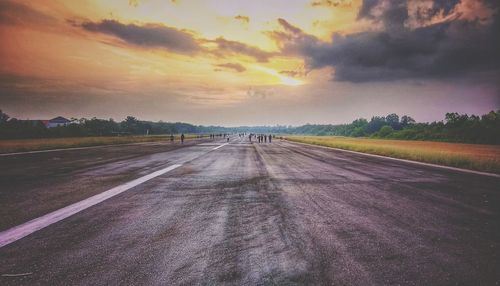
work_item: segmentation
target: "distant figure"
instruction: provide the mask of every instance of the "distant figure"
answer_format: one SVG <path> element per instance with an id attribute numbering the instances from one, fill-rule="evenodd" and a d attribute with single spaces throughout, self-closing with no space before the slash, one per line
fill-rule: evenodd
<path id="1" fill-rule="evenodd" d="M 175 135 L 171 134 L 170 139 L 171 143 L 172 142 L 174 141 L 174 136 Z"/>
<path id="2" fill-rule="evenodd" d="M 229 136 L 227 139 L 227 142 L 229 142 Z"/>
<path id="3" fill-rule="evenodd" d="M 267 136 L 265 135 L 263 135 L 264 139 L 264 142 L 267 143 Z"/>
<path id="4" fill-rule="evenodd" d="M 249 141 L 251 144 L 252 140 L 252 135 L 250 133 L 249 137 Z"/>
<path id="5" fill-rule="evenodd" d="M 183 144 L 185 137 L 183 133 L 182 132 L 180 139 L 181 137 L 181 144 Z"/>
<path id="6" fill-rule="evenodd" d="M 272 135 L 269 135 L 268 139 L 269 137 L 269 143 L 271 143 L 272 139 Z"/>

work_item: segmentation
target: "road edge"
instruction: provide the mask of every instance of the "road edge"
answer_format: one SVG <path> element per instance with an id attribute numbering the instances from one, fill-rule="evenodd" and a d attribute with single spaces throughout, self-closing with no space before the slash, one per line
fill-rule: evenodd
<path id="1" fill-rule="evenodd" d="M 396 161 L 430 167 L 443 169 L 460 172 L 466 173 L 486 176 L 500 178 L 500 174 L 478 171 L 448 166 L 422 162 L 385 156 L 355 151 L 326 146 L 319 145 L 299 142 L 289 140 L 285 139 L 287 142 L 299 144 L 308 146 L 312 146 L 322 148 L 350 153 L 368 156 L 378 158 Z"/>
<path id="2" fill-rule="evenodd" d="M 0 153 L 0 157 L 16 156 L 21 155 L 25 155 L 42 153 L 46 153 L 66 151 L 84 150 L 89 149 L 105 148 L 109 147 L 118 146 L 125 146 L 142 145 L 146 145 L 150 144 L 152 145 L 160 143 L 172 143 L 166 140 L 164 141 L 150 141 L 130 143 L 121 143 L 113 144 L 99 145 L 95 145 L 80 147 L 57 148 L 55 149 L 47 149 L 27 151 L 18 152 L 4 153 Z M 186 140 L 192 140 L 191 138 Z M 194 138 L 197 139 L 199 138 Z"/>

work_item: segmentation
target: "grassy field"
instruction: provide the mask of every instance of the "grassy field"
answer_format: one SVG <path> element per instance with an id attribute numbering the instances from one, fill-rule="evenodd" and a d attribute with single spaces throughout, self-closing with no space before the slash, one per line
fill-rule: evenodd
<path id="1" fill-rule="evenodd" d="M 500 145 L 485 145 L 435 142 L 423 141 L 391 140 L 326 136 L 287 136 L 288 140 L 292 141 L 319 145 L 361 152 L 417 161 L 455 167 L 496 173 L 500 173 Z"/>
<path id="2" fill-rule="evenodd" d="M 26 139 L 16 140 L 0 140 L 0 153 L 5 153 L 30 151 L 67 148 L 82 147 L 106 145 L 125 144 L 147 142 L 151 142 L 170 141 L 170 135 L 151 135 L 149 136 L 125 136 L 103 137 L 83 137 L 61 138 Z M 197 137 L 197 135 L 186 135 L 186 140 L 192 139 Z M 180 135 L 175 135 L 175 141 L 180 141 Z"/>

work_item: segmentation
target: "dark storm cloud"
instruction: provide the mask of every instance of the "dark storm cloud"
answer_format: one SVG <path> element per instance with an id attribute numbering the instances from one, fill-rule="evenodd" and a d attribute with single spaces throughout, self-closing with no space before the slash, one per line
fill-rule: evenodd
<path id="1" fill-rule="evenodd" d="M 201 49 L 198 42 L 190 33 L 170 27 L 157 24 L 146 24 L 142 26 L 134 24 L 124 24 L 114 20 L 103 20 L 99 22 L 85 22 L 81 24 L 81 27 L 88 31 L 111 35 L 117 37 L 127 43 L 143 47 L 152 48 L 160 48 L 184 54 L 191 54 L 197 52 Z"/>
<path id="2" fill-rule="evenodd" d="M 403 1 L 385 1 L 382 13 L 373 13 L 374 8 L 381 4 L 382 0 L 365 0 L 359 12 L 358 18 L 382 24 L 382 30 L 343 35 L 334 34 L 331 43 L 321 41 L 306 33 L 282 19 L 278 20 L 285 32 L 275 31 L 268 34 L 280 43 L 282 52 L 286 54 L 298 54 L 304 56 L 308 69 L 315 69 L 329 66 L 335 68 L 335 79 L 341 81 L 359 82 L 372 81 L 388 81 L 409 78 L 438 78 L 453 77 L 478 73 L 500 74 L 500 37 L 500 24 L 498 10 L 490 23 L 486 24 L 475 21 L 467 21 L 456 17 L 446 21 L 416 28 L 410 28 L 405 24 L 409 18 L 407 3 Z M 449 5 L 450 1 L 436 1 L 431 10 L 424 16 L 435 15 L 440 11 L 448 14 L 454 8 Z M 489 9 L 499 8 L 493 2 L 487 2 Z"/>

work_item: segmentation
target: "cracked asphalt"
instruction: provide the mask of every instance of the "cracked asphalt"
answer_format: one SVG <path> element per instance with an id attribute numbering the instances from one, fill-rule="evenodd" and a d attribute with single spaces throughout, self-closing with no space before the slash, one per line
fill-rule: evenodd
<path id="1" fill-rule="evenodd" d="M 182 166 L 6 246 L 0 248 L 0 285 L 499 285 L 500 279 L 500 179 L 354 154 L 277 140 L 259 145 L 234 136 L 228 145 L 212 151 L 225 141 L 197 140 L 184 145 L 164 143 L 135 145 L 23 155 L 0 158 L 0 227 L 1 231 L 173 164 Z"/>

